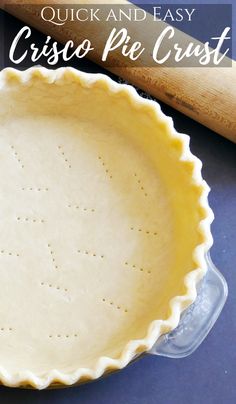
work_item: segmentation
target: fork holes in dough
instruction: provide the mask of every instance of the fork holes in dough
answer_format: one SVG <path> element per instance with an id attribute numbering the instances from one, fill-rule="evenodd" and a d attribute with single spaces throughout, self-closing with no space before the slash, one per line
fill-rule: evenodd
<path id="1" fill-rule="evenodd" d="M 151 270 L 144 269 L 143 267 L 140 267 L 135 264 L 131 264 L 126 261 L 124 264 L 126 264 L 124 265 L 130 269 L 130 270 L 137 271 L 144 273 L 151 274 Z"/>
<path id="2" fill-rule="evenodd" d="M 99 161 L 100 159 L 101 165 L 105 168 L 105 172 L 109 177 L 111 179 L 113 178 L 111 173 L 110 172 L 110 171 L 107 167 L 106 169 L 106 165 L 104 161 L 101 156 L 98 156 Z"/>
<path id="3" fill-rule="evenodd" d="M 49 250 L 49 255 L 50 255 L 53 266 L 54 269 L 58 269 L 58 263 L 56 262 L 55 253 L 52 248 L 50 243 L 48 243 L 47 246 Z"/>
<path id="4" fill-rule="evenodd" d="M 126 313 L 128 312 L 128 309 L 126 308 L 122 308 L 122 306 L 120 305 L 115 304 L 115 302 L 110 300 L 105 299 L 107 298 L 103 298 L 100 300 L 113 308 L 123 312 Z"/>
<path id="5" fill-rule="evenodd" d="M 145 234 L 153 236 L 157 236 L 158 233 L 156 232 L 151 232 L 150 230 L 146 230 L 141 228 L 138 228 L 130 227 L 130 230 L 134 231 L 135 230 L 141 233 L 142 232 Z"/>
<path id="6" fill-rule="evenodd" d="M 58 145 L 57 147 L 60 155 L 66 164 L 67 167 L 70 168 L 71 168 L 71 163 L 70 165 L 69 161 L 67 157 L 65 157 L 65 153 L 64 150 L 63 150 L 61 145 Z"/>
<path id="7" fill-rule="evenodd" d="M 146 192 L 144 187 L 140 179 L 137 174 L 138 173 L 134 173 L 135 178 L 136 177 L 138 185 L 140 189 L 146 198 L 148 196 L 147 192 Z"/>
<path id="8" fill-rule="evenodd" d="M 47 187 L 22 187 L 21 190 L 24 191 L 34 191 L 41 192 L 45 192 L 49 191 L 49 188 Z"/>
<path id="9" fill-rule="evenodd" d="M 78 255 L 79 254 L 82 254 L 88 256 L 99 258 L 104 259 L 105 256 L 103 255 L 104 254 L 100 255 L 95 252 L 91 252 L 87 250 L 77 250 Z"/>
<path id="10" fill-rule="evenodd" d="M 41 283 L 40 281 L 40 285 L 43 286 L 45 286 L 51 289 L 54 289 L 59 292 L 63 292 L 68 293 L 68 289 L 61 286 L 50 283 L 46 283 L 42 281 Z"/>
<path id="11" fill-rule="evenodd" d="M 96 209 L 94 208 L 92 208 L 81 206 L 78 204 L 68 204 L 67 207 L 73 209 L 78 210 L 82 212 L 89 212 L 87 213 L 91 212 L 94 213 Z"/>
<path id="12" fill-rule="evenodd" d="M 38 218 L 21 217 L 20 217 L 19 216 L 15 219 L 19 222 L 22 221 L 20 222 L 35 223 L 44 223 L 45 221 L 44 219 Z"/>
<path id="13" fill-rule="evenodd" d="M 78 336 L 78 334 L 77 333 L 67 334 L 61 334 L 60 333 L 53 335 L 54 334 L 49 334 L 48 336 L 50 339 L 55 338 L 60 339 L 64 339 L 77 338 Z"/>
<path id="14" fill-rule="evenodd" d="M 15 159 L 16 159 L 18 163 L 21 167 L 22 168 L 24 168 L 24 164 L 22 164 L 22 162 L 18 155 L 18 152 L 16 151 L 14 146 L 12 145 L 10 146 L 13 152 L 13 155 Z"/>

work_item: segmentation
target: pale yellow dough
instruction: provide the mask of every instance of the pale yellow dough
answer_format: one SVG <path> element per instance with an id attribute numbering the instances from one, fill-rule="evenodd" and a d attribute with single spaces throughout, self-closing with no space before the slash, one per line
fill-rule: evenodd
<path id="1" fill-rule="evenodd" d="M 202 241 L 196 227 L 201 217 L 198 206 L 199 190 L 191 185 L 191 177 L 187 169 L 178 161 L 179 149 L 170 146 L 166 125 L 154 119 L 150 111 L 135 106 L 124 93 L 110 93 L 105 86 L 95 84 L 90 90 L 71 80 L 63 83 L 45 83 L 37 77 L 29 84 L 18 84 L 13 81 L 0 97 L 0 307 L 0 366 L 13 375 L 27 369 L 41 376 L 53 369 L 69 373 L 81 367 L 93 367 L 102 355 L 118 359 L 129 340 L 145 338 L 150 322 L 156 319 L 166 319 L 169 314 L 168 304 L 171 298 L 185 292 L 183 276 L 195 268 L 192 256 L 193 249 Z"/>

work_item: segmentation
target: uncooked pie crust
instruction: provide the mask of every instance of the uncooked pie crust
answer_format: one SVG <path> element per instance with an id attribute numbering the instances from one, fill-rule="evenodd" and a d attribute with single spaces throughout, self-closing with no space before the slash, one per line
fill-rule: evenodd
<path id="1" fill-rule="evenodd" d="M 178 325 L 181 312 L 196 299 L 196 284 L 206 272 L 205 254 L 212 243 L 210 226 L 213 216 L 207 201 L 208 187 L 201 177 L 201 162 L 189 152 L 189 137 L 175 132 L 171 120 L 162 113 L 157 103 L 140 98 L 131 86 L 117 84 L 106 76 L 82 73 L 68 67 L 52 71 L 42 68 L 32 68 L 24 72 L 6 69 L 0 73 L 0 288 L 1 297 L 0 316 L 0 378 L 2 383 L 8 386 L 30 385 L 37 388 L 44 388 L 54 383 L 71 384 L 98 378 L 106 372 L 124 367 L 138 354 L 150 349 L 160 335 L 173 329 Z"/>

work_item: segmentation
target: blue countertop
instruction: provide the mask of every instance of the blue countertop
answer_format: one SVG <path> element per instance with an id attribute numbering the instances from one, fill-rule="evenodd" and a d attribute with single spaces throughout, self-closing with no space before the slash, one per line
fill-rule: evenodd
<path id="1" fill-rule="evenodd" d="M 148 355 L 137 361 L 125 369 L 104 379 L 77 387 L 65 389 L 40 391 L 0 388 L 0 403 L 6 404 L 17 403 L 51 403 L 64 404 L 68 403 L 99 404 L 236 404 L 236 350 L 235 346 L 236 330 L 236 146 L 213 132 L 165 105 L 161 104 L 164 113 L 172 117 L 177 130 L 190 135 L 191 139 L 190 143 L 192 152 L 203 161 L 203 175 L 211 188 L 209 199 L 210 204 L 215 214 L 215 219 L 212 226 L 214 244 L 211 250 L 212 260 L 225 276 L 229 289 L 229 296 L 223 311 L 214 327 L 206 339 L 194 354 L 184 359 L 170 359 Z M 80 65 L 77 61 L 69 64 L 86 71 L 101 72 L 99 67 L 89 62 L 84 61 Z M 12 25 L 21 24 L 11 17 L 7 17 L 10 30 Z M 4 61 L 0 54 L 0 67 L 4 68 Z"/>

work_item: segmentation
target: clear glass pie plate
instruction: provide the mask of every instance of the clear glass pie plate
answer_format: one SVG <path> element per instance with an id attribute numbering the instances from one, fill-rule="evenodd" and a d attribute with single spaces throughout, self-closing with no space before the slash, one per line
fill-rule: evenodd
<path id="1" fill-rule="evenodd" d="M 207 272 L 204 278 L 199 282 L 197 300 L 187 309 L 183 313 L 178 327 L 171 332 L 160 337 L 149 353 L 155 355 L 173 358 L 182 358 L 191 354 L 196 350 L 206 337 L 212 328 L 221 312 L 227 299 L 228 289 L 225 279 L 219 270 L 215 266 L 212 261 L 209 252 L 206 257 L 208 268 Z"/>

